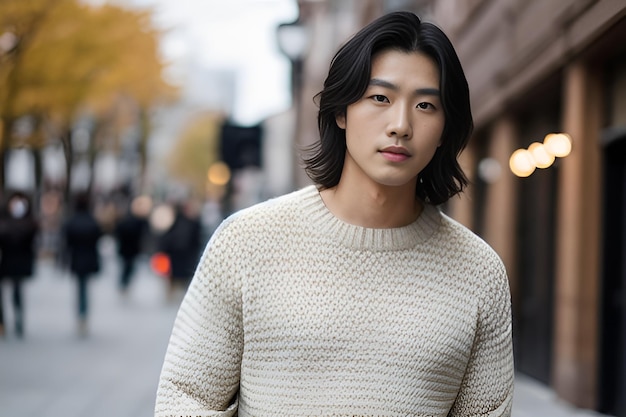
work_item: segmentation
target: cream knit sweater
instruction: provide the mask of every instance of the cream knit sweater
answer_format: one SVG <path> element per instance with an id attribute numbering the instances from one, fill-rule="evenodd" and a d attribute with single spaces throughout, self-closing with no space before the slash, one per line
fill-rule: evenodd
<path id="1" fill-rule="evenodd" d="M 510 416 L 513 389 L 510 296 L 506 274 L 501 261 L 489 246 L 468 230 L 428 204 L 414 224 L 395 229 L 367 229 L 342 222 L 328 211 L 314 185 L 242 211 L 225 220 L 208 244 L 175 321 L 158 388 L 155 417 L 203 416 L 342 416 Z"/>

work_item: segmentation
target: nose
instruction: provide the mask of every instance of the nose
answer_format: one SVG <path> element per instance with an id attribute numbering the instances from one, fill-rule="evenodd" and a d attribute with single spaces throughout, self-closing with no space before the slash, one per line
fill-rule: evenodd
<path id="1" fill-rule="evenodd" d="M 388 136 L 406 139 L 412 137 L 412 125 L 410 115 L 410 110 L 405 106 L 398 103 L 389 109 L 390 115 L 389 122 L 387 128 L 387 132 Z"/>

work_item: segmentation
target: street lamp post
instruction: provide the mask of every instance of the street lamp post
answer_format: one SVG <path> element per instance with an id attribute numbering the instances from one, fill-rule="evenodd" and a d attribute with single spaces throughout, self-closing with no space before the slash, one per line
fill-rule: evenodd
<path id="1" fill-rule="evenodd" d="M 291 77 L 291 91 L 292 107 L 294 115 L 294 123 L 293 142 L 297 147 L 302 143 L 301 134 L 302 107 L 301 102 L 303 83 L 304 60 L 309 50 L 311 39 L 310 28 L 299 19 L 291 23 L 280 24 L 277 29 L 277 39 L 279 48 L 284 55 L 290 60 L 292 66 Z M 302 175 L 297 157 L 293 159 L 293 165 L 294 183 L 298 186 L 300 186 Z"/>
<path id="2" fill-rule="evenodd" d="M 309 28 L 301 23 L 299 19 L 291 23 L 284 23 L 279 25 L 277 29 L 277 35 L 278 45 L 281 51 L 292 63 L 292 87 L 293 98 L 298 97 L 298 92 L 301 88 L 302 72 L 303 59 L 308 51 L 310 42 L 310 37 Z"/>

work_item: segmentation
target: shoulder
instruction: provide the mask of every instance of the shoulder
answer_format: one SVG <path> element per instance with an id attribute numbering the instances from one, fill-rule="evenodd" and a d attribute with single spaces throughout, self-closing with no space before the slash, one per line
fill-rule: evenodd
<path id="1" fill-rule="evenodd" d="M 296 226 L 303 221 L 302 210 L 307 200 L 311 200 L 315 196 L 316 190 L 313 186 L 309 186 L 302 189 L 278 197 L 272 198 L 232 214 L 223 221 L 214 234 L 218 236 L 226 234 L 233 233 L 248 235 L 256 233 L 274 231 L 278 228 L 282 228 L 292 226 Z"/>
<path id="2" fill-rule="evenodd" d="M 499 293 L 503 295 L 509 294 L 509 283 L 505 266 L 497 252 L 483 239 L 468 228 L 445 214 L 441 213 L 441 226 L 434 238 L 440 252 L 448 254 L 449 267 L 454 270 L 458 278 L 475 291 L 489 298 L 491 294 Z"/>
<path id="3" fill-rule="evenodd" d="M 503 265 L 500 257 L 492 247 L 478 235 L 462 224 L 443 213 L 440 213 L 441 217 L 441 226 L 438 238 L 442 244 L 450 248 L 452 252 L 465 259 L 471 264 L 476 264 L 482 266 L 490 266 L 498 269 Z"/>
<path id="4" fill-rule="evenodd" d="M 243 264 L 249 265 L 258 261 L 269 251 L 275 252 L 288 249 L 288 245 L 294 235 L 293 231 L 303 222 L 301 203 L 311 191 L 308 187 L 298 191 L 268 200 L 237 212 L 227 217 L 218 227 L 212 235 L 204 250 L 200 265 L 201 270 L 212 269 L 222 271 L 216 275 L 225 276 L 241 269 Z"/>

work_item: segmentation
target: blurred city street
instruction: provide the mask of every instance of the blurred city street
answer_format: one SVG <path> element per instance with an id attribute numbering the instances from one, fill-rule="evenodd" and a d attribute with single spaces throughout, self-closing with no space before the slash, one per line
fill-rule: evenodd
<path id="1" fill-rule="evenodd" d="M 101 273 L 91 281 L 89 330 L 86 337 L 79 336 L 77 330 L 75 284 L 69 273 L 59 270 L 52 260 L 40 260 L 35 277 L 25 287 L 26 322 L 24 340 L 17 339 L 12 331 L 12 318 L 7 316 L 7 334 L 0 345 L 0 415 L 17 417 L 42 416 L 51 417 L 108 416 L 122 417 L 151 416 L 158 377 L 178 303 L 166 302 L 166 281 L 150 272 L 146 259 L 141 262 L 127 298 L 123 298 L 118 290 L 117 274 L 118 266 L 112 241 L 105 238 L 103 242 L 103 268 Z M 9 300 L 5 290 L 5 304 Z"/>
<path id="2" fill-rule="evenodd" d="M 20 340 L 12 333 L 11 316 L 7 318 L 7 334 L 0 344 L 0 415 L 16 417 L 105 417 L 147 417 L 152 415 L 155 392 L 161 365 L 179 300 L 168 302 L 165 281 L 151 272 L 145 258 L 141 260 L 130 292 L 125 298 L 118 292 L 117 279 L 118 264 L 112 241 L 105 238 L 102 243 L 103 269 L 100 275 L 91 282 L 89 335 L 81 338 L 77 332 L 75 313 L 74 283 L 68 273 L 58 268 L 51 259 L 39 260 L 36 275 L 26 286 L 26 331 L 24 339 Z M 552 391 L 524 376 L 517 376 L 513 417 L 540 417 L 597 416 L 600 414 L 575 409 L 556 398 Z M 7 294 L 5 290 L 5 302 L 9 302 Z"/>

